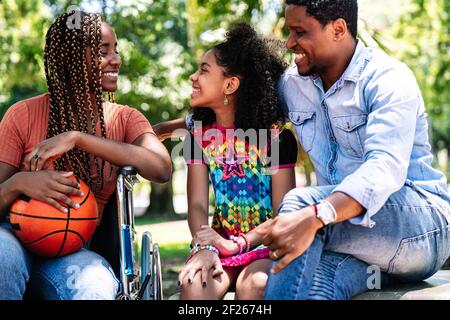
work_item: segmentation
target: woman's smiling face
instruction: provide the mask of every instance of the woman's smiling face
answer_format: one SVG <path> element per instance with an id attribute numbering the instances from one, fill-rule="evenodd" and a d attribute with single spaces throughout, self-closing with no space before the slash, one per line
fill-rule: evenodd
<path id="1" fill-rule="evenodd" d="M 100 67 L 102 71 L 102 90 L 108 92 L 115 92 L 117 89 L 117 85 L 118 75 L 121 64 L 121 60 L 118 54 L 117 49 L 117 40 L 116 35 L 114 31 L 107 23 L 103 22 L 101 26 L 102 40 L 100 47 L 100 53 L 101 57 L 100 62 Z"/>

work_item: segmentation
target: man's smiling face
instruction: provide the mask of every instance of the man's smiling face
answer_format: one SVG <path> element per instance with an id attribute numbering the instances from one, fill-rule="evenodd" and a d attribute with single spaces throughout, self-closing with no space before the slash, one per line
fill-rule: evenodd
<path id="1" fill-rule="evenodd" d="M 312 16 L 308 15 L 306 7 L 295 5 L 288 5 L 285 12 L 286 24 L 289 31 L 289 35 L 286 48 L 295 53 L 295 62 L 300 75 L 305 76 L 313 74 L 324 70 L 333 64 L 333 60 L 335 60 L 335 56 L 333 56 L 333 50 L 335 50 L 334 33 L 331 22 L 324 26 Z"/>

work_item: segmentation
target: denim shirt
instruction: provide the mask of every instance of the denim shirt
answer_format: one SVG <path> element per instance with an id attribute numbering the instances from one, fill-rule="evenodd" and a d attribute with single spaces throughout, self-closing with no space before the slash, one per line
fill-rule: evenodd
<path id="1" fill-rule="evenodd" d="M 365 213 L 350 220 L 351 223 L 372 228 L 375 224 L 371 218 L 385 203 L 392 194 L 408 184 L 449 201 L 446 178 L 444 174 L 432 168 L 431 164 L 433 157 L 428 139 L 428 130 L 427 117 L 422 96 L 414 76 L 408 67 L 379 50 L 367 47 L 359 40 L 352 60 L 341 78 L 325 93 L 319 76 L 299 76 L 295 65 L 288 69 L 279 83 L 279 94 L 282 106 L 288 111 L 289 119 L 293 124 L 302 147 L 309 155 L 314 165 L 319 185 L 336 185 L 334 192 L 342 192 L 352 197 L 366 209 Z"/>

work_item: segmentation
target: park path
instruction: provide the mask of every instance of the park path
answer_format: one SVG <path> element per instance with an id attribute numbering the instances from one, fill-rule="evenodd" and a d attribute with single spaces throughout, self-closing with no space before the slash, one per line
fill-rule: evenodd
<path id="1" fill-rule="evenodd" d="M 179 221 L 164 222 L 160 223 L 136 226 L 136 230 L 140 236 L 144 231 L 150 231 L 152 235 L 153 242 L 157 243 L 161 245 L 170 244 L 191 242 L 191 236 L 188 225 L 187 220 L 181 220 Z M 210 218 L 210 224 L 211 222 L 211 216 Z"/>
<path id="2" fill-rule="evenodd" d="M 144 225 L 136 226 L 136 230 L 140 236 L 146 231 L 150 231 L 152 235 L 153 242 L 157 243 L 161 245 L 173 243 L 182 243 L 189 242 L 191 239 L 190 231 L 189 230 L 187 220 L 182 220 L 178 221 L 166 222 L 161 223 Z"/>

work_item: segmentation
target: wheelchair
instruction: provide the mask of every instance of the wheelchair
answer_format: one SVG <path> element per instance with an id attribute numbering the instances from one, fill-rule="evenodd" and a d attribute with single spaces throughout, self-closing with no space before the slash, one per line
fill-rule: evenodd
<path id="1" fill-rule="evenodd" d="M 119 168 L 116 193 L 108 200 L 102 222 L 93 238 L 91 249 L 104 257 L 110 264 L 120 282 L 120 288 L 115 300 L 163 300 L 162 276 L 159 247 L 157 243 L 153 243 L 151 233 L 147 231 L 142 234 L 140 257 L 140 262 L 137 255 L 138 239 L 134 221 L 133 190 L 134 186 L 137 181 L 137 170 L 130 166 Z"/>

